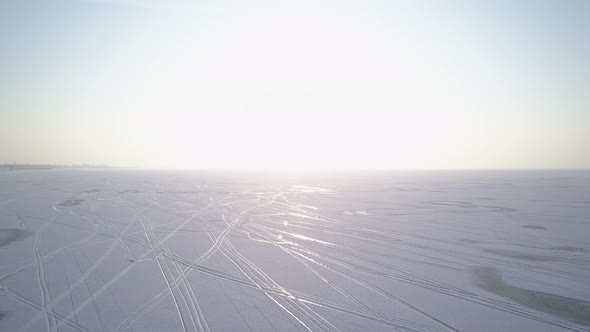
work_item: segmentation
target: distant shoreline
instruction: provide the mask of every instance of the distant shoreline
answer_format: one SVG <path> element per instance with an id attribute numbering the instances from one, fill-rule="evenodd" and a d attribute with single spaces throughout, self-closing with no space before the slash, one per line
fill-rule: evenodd
<path id="1" fill-rule="evenodd" d="M 70 165 L 62 165 L 40 164 L 0 164 L 0 171 L 10 171 L 33 170 L 41 170 L 64 169 L 95 169 L 112 168 L 111 166 L 105 165 L 96 165 L 86 164 L 76 165 L 78 164 Z"/>

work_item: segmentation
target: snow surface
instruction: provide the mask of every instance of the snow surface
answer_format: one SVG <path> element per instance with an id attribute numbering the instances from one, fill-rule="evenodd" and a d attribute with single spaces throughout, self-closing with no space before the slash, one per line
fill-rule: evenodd
<path id="1" fill-rule="evenodd" d="M 0 331 L 321 331 L 590 331 L 590 171 L 461 171 L 360 173 L 321 175 L 141 171 L 133 170 L 48 170 L 0 172 Z"/>

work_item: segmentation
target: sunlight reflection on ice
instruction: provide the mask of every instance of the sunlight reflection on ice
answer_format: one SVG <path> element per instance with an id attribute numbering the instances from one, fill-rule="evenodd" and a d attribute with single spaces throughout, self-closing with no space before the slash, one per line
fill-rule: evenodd
<path id="1" fill-rule="evenodd" d="M 300 234 L 287 232 L 281 231 L 281 233 L 289 235 L 298 239 L 315 242 L 327 245 L 335 245 L 332 243 L 328 242 L 313 238 L 305 236 Z M 282 239 L 282 236 L 279 238 Z"/>

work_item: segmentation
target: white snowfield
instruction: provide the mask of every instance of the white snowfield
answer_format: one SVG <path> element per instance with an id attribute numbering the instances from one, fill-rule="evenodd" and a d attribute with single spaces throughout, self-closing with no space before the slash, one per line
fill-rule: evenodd
<path id="1" fill-rule="evenodd" d="M 0 171 L 0 331 L 450 331 L 590 331 L 590 171 L 457 171 L 358 173 L 323 175 L 296 175 L 108 170 Z"/>

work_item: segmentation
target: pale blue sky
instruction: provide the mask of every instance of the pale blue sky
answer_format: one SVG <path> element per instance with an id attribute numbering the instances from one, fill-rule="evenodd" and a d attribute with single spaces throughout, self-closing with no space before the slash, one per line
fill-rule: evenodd
<path id="1" fill-rule="evenodd" d="M 105 163 L 124 166 L 168 167 L 287 168 L 590 167 L 590 1 L 208 1 L 56 1 L 0 1 L 0 162 L 61 163 Z"/>

